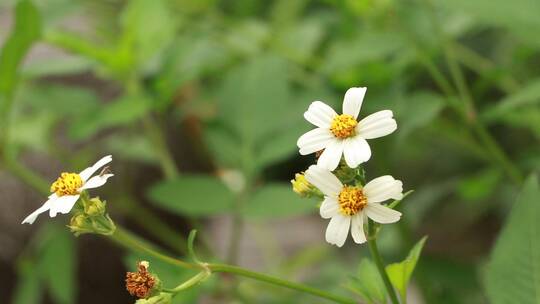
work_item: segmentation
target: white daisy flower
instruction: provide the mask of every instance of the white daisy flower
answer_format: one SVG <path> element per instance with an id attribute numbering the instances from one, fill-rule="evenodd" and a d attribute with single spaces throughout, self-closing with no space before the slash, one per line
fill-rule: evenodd
<path id="1" fill-rule="evenodd" d="M 366 140 L 381 137 L 394 132 L 397 128 L 397 124 L 393 117 L 393 111 L 385 110 L 374 113 L 357 122 L 359 113 L 367 87 L 353 87 L 346 91 L 343 103 L 343 114 L 339 115 L 329 106 L 320 101 L 314 101 L 304 114 L 306 120 L 318 127 L 304 134 L 298 139 L 297 144 L 300 150 L 300 154 L 305 155 L 324 150 L 320 156 L 317 164 L 331 171 L 335 170 L 343 154 L 348 167 L 354 168 L 371 158 L 371 150 Z"/>
<path id="2" fill-rule="evenodd" d="M 361 244 L 366 242 L 366 238 L 363 227 L 364 223 L 368 217 L 376 222 L 384 224 L 397 222 L 401 218 L 401 213 L 385 206 L 379 203 L 391 199 L 400 200 L 403 196 L 402 182 L 388 175 L 376 178 L 367 183 L 364 187 L 358 186 L 343 185 L 337 177 L 328 170 L 317 165 L 312 165 L 305 173 L 307 180 L 323 192 L 325 198 L 320 207 L 320 216 L 326 219 L 331 219 L 327 227 L 325 238 L 328 243 L 341 247 L 345 243 L 350 228 L 352 237 L 355 243 Z"/>
<path id="3" fill-rule="evenodd" d="M 65 214 L 69 213 L 79 198 L 83 190 L 100 187 L 106 183 L 107 179 L 113 176 L 113 174 L 101 174 L 91 177 L 95 172 L 107 164 L 112 161 L 112 156 L 108 155 L 101 159 L 92 166 L 78 173 L 61 173 L 60 177 L 51 185 L 51 192 L 54 192 L 42 206 L 23 220 L 22 224 L 26 223 L 31 224 L 35 221 L 39 214 L 49 211 L 50 217 L 54 217 L 59 213 Z"/>

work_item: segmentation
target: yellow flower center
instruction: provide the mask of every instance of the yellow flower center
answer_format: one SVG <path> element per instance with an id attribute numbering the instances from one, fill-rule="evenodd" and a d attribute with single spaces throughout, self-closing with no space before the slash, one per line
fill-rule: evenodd
<path id="1" fill-rule="evenodd" d="M 367 204 L 367 199 L 361 189 L 357 187 L 351 186 L 344 186 L 338 197 L 338 201 L 340 209 L 340 212 L 344 215 L 352 216 L 364 209 Z"/>
<path id="2" fill-rule="evenodd" d="M 55 193 L 59 196 L 70 195 L 74 195 L 79 193 L 78 190 L 84 184 L 79 174 L 73 173 L 69 173 L 63 172 L 60 176 L 51 186 L 50 191 Z"/>
<path id="3" fill-rule="evenodd" d="M 358 123 L 354 117 L 350 115 L 346 114 L 342 114 L 334 117 L 331 124 L 330 129 L 333 134 L 337 137 L 342 139 L 356 135 L 355 134 L 355 129 Z"/>

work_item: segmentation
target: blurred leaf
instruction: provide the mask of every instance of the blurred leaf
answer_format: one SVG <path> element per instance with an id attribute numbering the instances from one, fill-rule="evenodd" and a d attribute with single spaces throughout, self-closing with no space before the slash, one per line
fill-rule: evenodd
<path id="1" fill-rule="evenodd" d="M 221 166 L 227 167 L 238 168 L 241 166 L 241 160 L 238 151 L 239 143 L 237 138 L 222 125 L 218 124 L 209 124 L 204 131 L 205 141 L 213 155 Z"/>
<path id="2" fill-rule="evenodd" d="M 245 206 L 244 213 L 246 217 L 261 219 L 273 219 L 281 217 L 290 217 L 314 213 L 316 210 L 316 204 L 311 200 L 302 198 L 292 191 L 292 186 L 288 184 L 274 183 L 270 183 L 255 192 L 250 200 Z"/>
<path id="3" fill-rule="evenodd" d="M 330 46 L 323 64 L 321 68 L 323 74 L 338 74 L 343 71 L 351 69 L 360 64 L 383 59 L 402 48 L 403 46 L 403 41 L 402 37 L 390 32 L 371 32 L 366 31 L 358 37 L 354 37 L 344 40 L 337 40 L 334 44 Z"/>
<path id="4" fill-rule="evenodd" d="M 211 71 L 216 71 L 224 66 L 229 60 L 230 54 L 219 41 L 205 36 L 204 37 L 199 36 L 183 36 L 178 38 L 168 50 L 164 56 L 164 62 L 162 68 L 154 84 L 163 100 L 169 102 L 173 100 L 172 96 L 176 93 L 182 85 L 189 81 L 195 80 Z"/>
<path id="5" fill-rule="evenodd" d="M 458 10 L 474 16 L 484 23 L 490 25 L 498 27 L 503 27 L 511 31 L 519 36 L 526 41 L 540 47 L 540 44 L 535 33 L 540 31 L 540 20 L 536 12 L 540 11 L 540 2 L 533 0 L 518 0 L 514 1 L 494 0 L 477 0 L 473 1 L 465 0 L 455 0 L 453 1 L 438 1 L 445 7 Z"/>
<path id="6" fill-rule="evenodd" d="M 111 136 L 105 140 L 106 149 L 110 151 L 114 155 L 126 160 L 131 160 L 145 162 L 154 164 L 158 162 L 158 157 L 154 147 L 147 137 L 133 134 L 115 134 L 115 136 Z M 127 150 L 126 147 L 130 147 Z"/>
<path id="7" fill-rule="evenodd" d="M 244 55 L 254 55 L 263 51 L 267 41 L 271 34 L 269 25 L 259 20 L 253 20 L 249 19 L 234 25 L 231 28 L 224 38 L 225 43 L 227 44 L 228 48 L 237 53 Z"/>
<path id="8" fill-rule="evenodd" d="M 218 179 L 212 176 L 198 175 L 193 175 L 189 176 L 185 175 L 175 179 L 161 182 L 151 187 L 148 193 L 149 198 L 157 205 L 165 209 L 178 214 L 192 216 L 205 216 L 219 214 L 231 210 L 234 197 L 231 191 Z"/>
<path id="9" fill-rule="evenodd" d="M 381 277 L 375 265 L 371 260 L 365 258 L 360 261 L 357 274 L 351 281 L 348 286 L 352 291 L 360 295 L 364 301 L 371 304 L 374 303 L 386 303 L 386 291 Z"/>
<path id="10" fill-rule="evenodd" d="M 439 95 L 429 92 L 419 92 L 406 98 L 406 99 L 396 110 L 396 115 L 399 126 L 398 136 L 402 140 L 413 133 L 417 129 L 421 128 L 430 124 L 437 117 L 444 107 L 445 103 L 444 99 Z"/>
<path id="11" fill-rule="evenodd" d="M 482 119 L 488 121 L 492 121 L 505 116 L 509 114 L 517 108 L 525 106 L 536 106 L 540 101 L 540 79 L 535 79 L 526 84 L 524 87 L 517 92 L 504 98 L 504 99 L 498 102 L 495 106 L 485 110 L 482 114 Z"/>
<path id="12" fill-rule="evenodd" d="M 151 106 L 150 102 L 145 97 L 139 96 L 124 96 L 118 100 L 104 105 L 86 114 L 78 120 L 74 122 L 69 130 L 69 135 L 75 139 L 82 139 L 87 138 L 106 128 L 129 124 L 143 117 L 149 110 Z"/>
<path id="13" fill-rule="evenodd" d="M 486 286 L 488 296 L 492 304 L 515 303 L 527 304 L 538 303 L 540 299 L 540 241 L 538 237 L 540 233 L 540 206 L 539 202 L 540 192 L 537 175 L 530 175 L 523 185 L 522 191 L 514 205 L 506 223 L 496 243 L 487 269 Z"/>
<path id="14" fill-rule="evenodd" d="M 402 299 L 407 299 L 407 288 L 412 274 L 415 268 L 421 252 L 427 237 L 423 237 L 420 241 L 416 243 L 409 253 L 406 259 L 399 263 L 394 263 L 386 266 L 386 270 L 393 286 L 398 290 L 400 294 Z"/>
<path id="15" fill-rule="evenodd" d="M 11 124 L 11 128 L 8 130 L 12 133 L 10 137 L 11 139 L 10 144 L 14 145 L 18 147 L 29 148 L 37 151 L 46 152 L 50 144 L 50 138 L 51 140 L 50 132 L 52 127 L 56 121 L 56 117 L 52 113 L 43 111 L 31 114 L 22 115 L 22 114 L 17 115 Z"/>
<path id="16" fill-rule="evenodd" d="M 321 23 L 316 19 L 303 21 L 302 23 L 296 24 L 288 28 L 283 29 L 276 38 L 274 45 L 280 53 L 294 61 L 300 63 L 307 63 L 308 61 L 313 55 L 316 49 L 321 43 L 324 33 L 324 29 Z"/>
<path id="17" fill-rule="evenodd" d="M 41 302 L 41 290 L 40 277 L 36 275 L 35 270 L 35 265 L 33 261 L 29 261 L 25 260 L 20 262 L 18 273 L 18 277 L 16 287 L 14 291 L 12 304 L 37 304 Z"/>
<path id="18" fill-rule="evenodd" d="M 143 64 L 154 55 L 159 52 L 172 41 L 176 28 L 176 21 L 172 16 L 165 0 L 156 0 L 152 1 L 142 0 L 133 0 L 128 2 L 122 15 L 123 37 L 122 39 L 127 42 L 133 42 L 137 56 L 136 60 L 139 64 Z"/>
<path id="19" fill-rule="evenodd" d="M 33 61 L 25 65 L 22 69 L 21 75 L 22 73 L 25 78 L 36 78 L 50 76 L 63 76 L 73 74 L 82 73 L 89 70 L 93 67 L 94 63 L 87 58 L 81 57 L 65 57 L 64 56 L 57 58 L 47 58 L 43 60 Z"/>
<path id="20" fill-rule="evenodd" d="M 16 81 L 16 77 L 17 69 L 30 47 L 40 36 L 41 24 L 40 16 L 38 11 L 31 1 L 19 1 L 16 6 L 15 13 L 15 24 L 11 34 L 6 41 L 2 49 L 0 56 L 0 94 L 6 97 L 11 94 Z"/>
<path id="21" fill-rule="evenodd" d="M 51 233 L 51 237 L 47 241 L 41 252 L 37 268 L 39 274 L 42 280 L 48 285 L 51 295 L 56 302 L 60 304 L 64 304 L 75 303 L 76 289 L 76 255 L 75 243 L 72 235 L 66 230 L 60 227 L 55 226 L 54 233 Z"/>
<path id="22" fill-rule="evenodd" d="M 522 107 L 515 109 L 509 111 L 500 117 L 499 121 L 511 127 L 516 128 L 524 128 L 530 130 L 534 136 L 538 139 L 540 139 L 540 106 L 530 106 L 528 107 Z"/>
<path id="23" fill-rule="evenodd" d="M 487 198 L 490 195 L 495 192 L 495 188 L 498 184 L 503 174 L 496 168 L 488 168 L 477 173 L 471 176 L 468 176 L 460 179 L 457 186 L 457 192 L 463 199 L 471 201 L 480 200 Z"/>

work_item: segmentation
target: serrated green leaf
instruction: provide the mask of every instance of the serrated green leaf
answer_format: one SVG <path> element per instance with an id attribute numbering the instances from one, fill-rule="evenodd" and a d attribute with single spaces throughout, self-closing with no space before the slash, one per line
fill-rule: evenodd
<path id="1" fill-rule="evenodd" d="M 416 243 L 409 253 L 406 259 L 399 263 L 395 263 L 391 264 L 386 267 L 386 271 L 389 277 L 392 284 L 399 292 L 402 299 L 406 299 L 407 291 L 407 287 L 418 260 L 427 237 L 423 237 L 420 241 Z"/>
<path id="2" fill-rule="evenodd" d="M 363 300 L 370 304 L 379 303 L 386 303 L 386 292 L 384 284 L 380 275 L 376 267 L 371 260 L 363 258 L 359 265 L 357 274 L 348 285 L 351 290 L 361 296 Z"/>
<path id="3" fill-rule="evenodd" d="M 256 191 L 251 199 L 246 205 L 244 211 L 245 216 L 247 217 L 259 219 L 272 219 L 282 217 L 287 217 L 303 215 L 312 213 L 316 211 L 315 203 L 311 200 L 302 198 L 292 191 L 292 187 L 287 184 L 275 183 L 271 183 L 264 186 L 260 189 Z"/>
<path id="4" fill-rule="evenodd" d="M 531 175 L 525 182 L 521 192 L 496 243 L 492 253 L 491 260 L 487 268 L 486 286 L 488 298 L 492 304 L 511 304 L 515 303 L 526 304 L 540 303 L 540 206 L 539 202 L 540 192 L 537 175 Z"/>
<path id="5" fill-rule="evenodd" d="M 231 210 L 234 197 L 233 193 L 216 177 L 201 175 L 185 175 L 174 179 L 158 183 L 151 188 L 148 193 L 148 197 L 158 206 L 175 213 L 183 215 L 196 216 L 205 216 L 219 214 Z"/>

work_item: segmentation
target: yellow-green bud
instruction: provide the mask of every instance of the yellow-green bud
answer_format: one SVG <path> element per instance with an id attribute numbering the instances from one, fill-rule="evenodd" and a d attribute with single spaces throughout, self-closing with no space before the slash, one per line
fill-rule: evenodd
<path id="1" fill-rule="evenodd" d="M 305 177 L 305 175 L 301 173 L 296 173 L 295 175 L 295 179 L 291 180 L 292 188 L 293 186 L 293 191 L 300 195 L 300 196 L 304 197 L 309 195 L 313 188 L 313 186 L 309 183 Z"/>
<path id="2" fill-rule="evenodd" d="M 104 214 L 106 210 L 106 202 L 100 200 L 99 197 L 95 197 L 85 201 L 84 206 L 84 213 L 90 216 L 99 216 L 104 215 Z"/>

